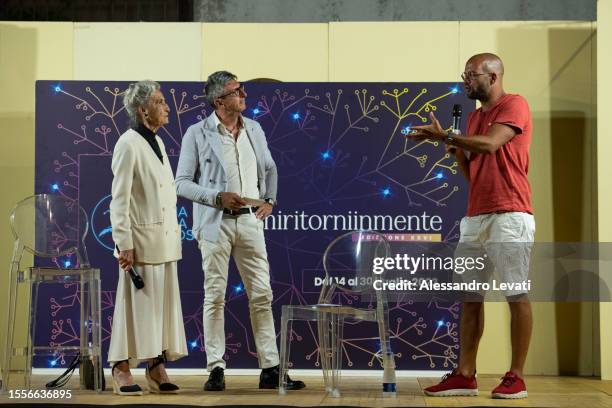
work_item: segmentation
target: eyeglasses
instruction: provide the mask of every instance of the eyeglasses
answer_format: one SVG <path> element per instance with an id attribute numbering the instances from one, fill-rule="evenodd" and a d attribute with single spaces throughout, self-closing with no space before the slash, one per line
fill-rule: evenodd
<path id="1" fill-rule="evenodd" d="M 228 92 L 218 97 L 219 99 L 224 98 L 228 96 L 236 96 L 245 95 L 245 87 L 244 85 L 240 85 L 240 86 L 231 91 Z"/>
<path id="2" fill-rule="evenodd" d="M 490 73 L 485 73 L 467 72 L 463 72 L 461 75 L 462 80 L 466 81 L 470 81 L 474 79 L 479 76 L 486 75 L 490 75 Z"/>

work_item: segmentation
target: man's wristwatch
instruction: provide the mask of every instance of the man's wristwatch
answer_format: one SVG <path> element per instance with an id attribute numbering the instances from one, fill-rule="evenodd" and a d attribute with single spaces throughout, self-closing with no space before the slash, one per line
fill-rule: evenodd
<path id="1" fill-rule="evenodd" d="M 275 206 L 277 202 L 274 199 L 270 198 L 265 198 L 264 201 L 272 206 Z"/>
<path id="2" fill-rule="evenodd" d="M 451 131 L 450 131 L 446 134 L 446 138 L 444 139 L 444 143 L 448 145 L 454 145 L 456 144 L 456 140 L 455 138 L 456 134 Z"/>
<path id="3" fill-rule="evenodd" d="M 221 191 L 216 195 L 215 200 L 215 205 L 220 208 L 222 207 Z"/>

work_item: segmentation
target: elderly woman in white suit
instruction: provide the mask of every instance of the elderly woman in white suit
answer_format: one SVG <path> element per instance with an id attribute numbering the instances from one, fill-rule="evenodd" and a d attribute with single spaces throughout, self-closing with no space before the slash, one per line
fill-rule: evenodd
<path id="1" fill-rule="evenodd" d="M 112 161 L 113 178 L 110 211 L 113 238 L 117 249 L 116 253 L 120 266 L 108 359 L 112 366 L 113 390 L 118 395 L 142 395 L 142 388 L 134 382 L 130 369 L 145 361 L 147 365 L 145 373 L 150 393 L 176 393 L 179 388 L 169 380 L 165 370 L 165 360 L 175 360 L 188 354 L 184 329 L 177 274 L 177 262 L 181 257 L 181 236 L 176 214 L 176 197 L 173 173 L 161 139 L 156 134 L 159 128 L 168 123 L 169 108 L 157 82 L 151 81 L 141 81 L 131 85 L 124 95 L 124 104 L 131 121 L 131 128 L 121 135 L 114 149 Z M 145 288 L 137 289 L 132 282 L 128 272 L 132 267 L 144 280 Z"/>

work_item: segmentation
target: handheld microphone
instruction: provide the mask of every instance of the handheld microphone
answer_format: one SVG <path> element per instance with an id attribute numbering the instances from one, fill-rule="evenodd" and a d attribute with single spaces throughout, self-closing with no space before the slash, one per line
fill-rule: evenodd
<path id="1" fill-rule="evenodd" d="M 131 268 L 126 272 L 128 272 L 133 283 L 136 288 L 137 289 L 141 289 L 145 287 L 144 281 L 141 276 L 137 273 L 133 267 L 129 267 Z M 116 244 L 116 248 L 119 253 L 121 251 L 120 250 Z"/>
<path id="2" fill-rule="evenodd" d="M 451 132 L 454 134 L 458 135 L 462 132 L 460 130 L 462 111 L 462 106 L 459 104 L 454 104 L 453 107 L 452 115 L 453 119 Z M 449 151 L 454 154 L 455 153 L 457 148 L 455 147 L 451 147 L 450 146 Z"/>
<path id="3" fill-rule="evenodd" d="M 456 134 L 460 134 L 461 133 L 460 129 L 462 112 L 462 107 L 460 104 L 456 104 L 453 106 L 452 117 L 453 115 L 452 133 Z"/>

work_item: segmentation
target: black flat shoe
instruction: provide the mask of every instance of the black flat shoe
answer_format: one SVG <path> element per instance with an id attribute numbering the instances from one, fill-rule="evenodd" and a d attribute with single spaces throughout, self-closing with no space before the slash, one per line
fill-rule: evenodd
<path id="1" fill-rule="evenodd" d="M 206 391 L 221 391 L 225 390 L 224 368 L 220 367 L 215 367 L 209 375 L 209 379 L 205 382 L 204 389 Z"/>
<path id="2" fill-rule="evenodd" d="M 279 386 L 279 366 L 263 369 L 260 375 L 259 388 L 262 389 L 277 389 Z M 305 382 L 298 380 L 292 380 L 287 374 L 287 379 L 286 390 L 297 390 L 305 388 Z"/>

